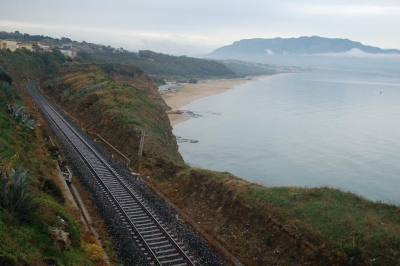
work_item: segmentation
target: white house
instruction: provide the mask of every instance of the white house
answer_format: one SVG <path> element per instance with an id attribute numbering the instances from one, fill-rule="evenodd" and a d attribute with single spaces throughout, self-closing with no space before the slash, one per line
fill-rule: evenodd
<path id="1" fill-rule="evenodd" d="M 60 51 L 64 56 L 73 58 L 77 56 L 77 52 L 74 50 L 60 50 Z"/>
<path id="2" fill-rule="evenodd" d="M 42 51 L 50 51 L 50 47 L 45 45 L 39 44 L 38 42 L 38 46 L 42 49 L 44 50 Z"/>

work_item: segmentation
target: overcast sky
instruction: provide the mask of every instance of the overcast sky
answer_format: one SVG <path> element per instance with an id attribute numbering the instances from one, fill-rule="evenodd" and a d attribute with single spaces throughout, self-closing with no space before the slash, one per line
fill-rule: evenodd
<path id="1" fill-rule="evenodd" d="M 315 35 L 332 38 L 347 38 L 364 44 L 387 48 L 400 49 L 400 0 L 382 0 L 376 1 L 368 0 L 336 1 L 316 0 L 223 0 L 115 0 L 111 1 L 95 0 L 70 0 L 66 1 L 46 0 L 0 0 L 0 30 L 50 36 L 55 38 L 68 37 L 74 40 L 103 44 L 135 51 L 145 49 L 171 54 L 199 54 L 208 53 L 215 49 L 242 39 L 310 36 Z"/>

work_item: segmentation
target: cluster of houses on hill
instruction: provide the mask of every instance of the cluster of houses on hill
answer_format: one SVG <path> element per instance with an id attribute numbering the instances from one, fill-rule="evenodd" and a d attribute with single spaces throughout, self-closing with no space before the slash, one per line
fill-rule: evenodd
<path id="1" fill-rule="evenodd" d="M 34 42 L 21 42 L 5 40 L 0 40 L 0 49 L 8 49 L 13 52 L 17 50 L 18 49 L 26 49 L 30 51 L 35 51 L 34 47 L 35 43 L 42 51 L 47 52 L 51 52 L 52 50 L 49 46 Z M 72 45 L 62 45 L 64 46 L 57 47 L 62 54 L 67 57 L 73 58 L 77 56 L 77 50 L 72 47 Z"/>
<path id="2" fill-rule="evenodd" d="M 33 51 L 32 43 L 26 43 L 18 42 L 14 41 L 0 40 L 0 48 L 3 49 L 8 49 L 12 51 L 14 51 L 18 49 L 26 49 L 32 51 Z"/>

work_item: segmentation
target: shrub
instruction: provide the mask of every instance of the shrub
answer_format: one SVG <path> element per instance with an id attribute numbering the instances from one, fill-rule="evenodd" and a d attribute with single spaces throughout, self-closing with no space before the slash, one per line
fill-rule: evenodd
<path id="1" fill-rule="evenodd" d="M 37 192 L 30 192 L 29 190 L 30 182 L 26 182 L 26 170 L 21 166 L 15 170 L 16 169 L 11 169 L 9 173 L 4 173 L 0 180 L 0 195 L 1 201 L 0 203 L 1 207 L 11 212 L 16 214 L 19 218 L 23 219 L 27 217 L 37 209 L 38 203 L 34 201 Z"/>
<path id="2" fill-rule="evenodd" d="M 354 258 L 360 255 L 361 254 L 361 250 L 360 248 L 356 246 L 351 246 L 353 247 L 344 247 L 345 251 L 350 258 Z"/>
<path id="3" fill-rule="evenodd" d="M 4 251 L 0 250 L 0 264 L 3 265 L 16 265 L 17 261 L 17 258 L 14 256 Z"/>
<path id="4" fill-rule="evenodd" d="M 12 85 L 8 83 L 4 82 L 0 82 L 0 92 L 3 92 L 5 96 L 6 96 L 8 100 L 14 100 L 15 98 L 12 88 Z"/>
<path id="5" fill-rule="evenodd" d="M 54 84 L 56 87 L 57 89 L 62 83 L 62 78 L 60 77 L 56 77 L 54 80 Z"/>
<path id="6" fill-rule="evenodd" d="M 4 165 L 2 165 L 3 159 L 4 156 L 0 153 L 0 167 Z M 4 144 L 0 142 L 0 152 L 4 151 L 3 150 L 4 146 Z M 0 177 L 1 175 L 1 167 L 0 169 Z"/>
<path id="7" fill-rule="evenodd" d="M 59 187 L 52 179 L 45 179 L 44 182 L 42 190 L 47 193 L 51 195 L 55 198 L 61 203 L 65 203 L 65 199 L 60 188 Z"/>

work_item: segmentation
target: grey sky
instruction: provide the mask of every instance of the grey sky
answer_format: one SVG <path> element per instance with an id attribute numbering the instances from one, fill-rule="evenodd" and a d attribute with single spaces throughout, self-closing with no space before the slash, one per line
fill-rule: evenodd
<path id="1" fill-rule="evenodd" d="M 256 0 L 227 0 L 223 1 L 219 0 L 116 0 L 112 1 L 94 0 L 72 0 L 66 1 L 44 0 L 0 0 L 0 30 L 11 31 L 18 30 L 23 33 L 46 35 L 53 37 L 68 37 L 74 40 L 98 43 L 133 50 L 147 49 L 159 52 L 174 54 L 198 54 L 210 52 L 214 49 L 241 39 L 310 36 L 315 35 L 332 38 L 347 38 L 368 45 L 400 49 L 400 36 L 398 26 L 400 22 L 400 1 L 382 0 L 378 1 L 366 0 L 338 1 L 310 0 L 282 0 L 278 1 Z"/>

